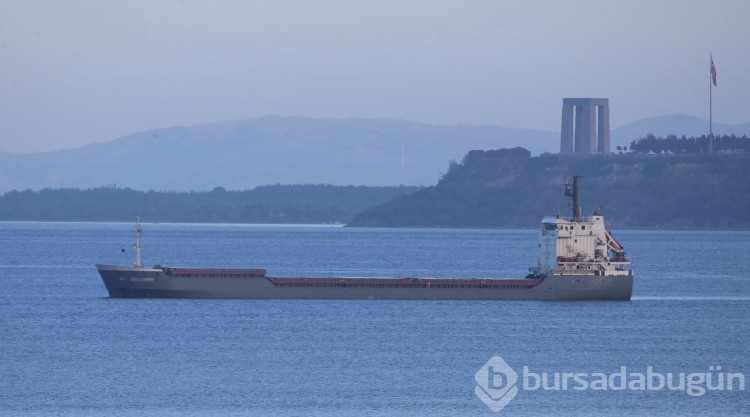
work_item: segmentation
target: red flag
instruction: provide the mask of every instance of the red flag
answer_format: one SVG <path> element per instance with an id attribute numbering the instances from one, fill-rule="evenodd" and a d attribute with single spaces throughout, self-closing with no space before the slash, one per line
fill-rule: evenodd
<path id="1" fill-rule="evenodd" d="M 710 69 L 711 79 L 714 86 L 717 86 L 717 74 L 716 70 L 712 57 L 710 59 Z"/>

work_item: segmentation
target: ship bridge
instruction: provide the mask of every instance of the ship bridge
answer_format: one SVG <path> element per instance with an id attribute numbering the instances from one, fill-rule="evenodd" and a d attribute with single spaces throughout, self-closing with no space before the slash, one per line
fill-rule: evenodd
<path id="1" fill-rule="evenodd" d="M 597 209 L 592 216 L 582 217 L 578 199 L 578 177 L 576 176 L 573 183 L 573 187 L 566 186 L 566 195 L 573 198 L 573 217 L 546 217 L 542 219 L 540 229 L 540 246 L 539 263 L 537 268 L 533 268 L 533 272 L 543 274 L 549 271 L 556 274 L 568 272 L 619 275 L 621 271 L 629 274 L 629 260 L 626 258 L 623 245 L 605 228 L 604 218 Z"/>

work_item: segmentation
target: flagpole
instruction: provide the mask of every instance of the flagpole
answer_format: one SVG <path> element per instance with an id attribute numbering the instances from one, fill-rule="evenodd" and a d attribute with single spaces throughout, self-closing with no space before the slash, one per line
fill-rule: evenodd
<path id="1" fill-rule="evenodd" d="M 713 70 L 713 65 L 712 56 L 710 56 L 710 65 L 711 65 L 709 73 L 709 150 L 709 154 L 713 153 L 713 148 L 712 143 L 713 139 L 712 126 L 712 104 Z"/>

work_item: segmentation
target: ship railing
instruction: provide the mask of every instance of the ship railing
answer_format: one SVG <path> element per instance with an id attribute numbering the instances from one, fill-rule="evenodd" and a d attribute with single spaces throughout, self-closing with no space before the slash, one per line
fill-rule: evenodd
<path id="1" fill-rule="evenodd" d="M 576 218 L 574 217 L 561 216 L 556 218 L 558 219 L 570 222 L 576 222 Z M 578 220 L 578 221 L 585 222 L 593 222 L 593 216 L 581 216 Z"/>

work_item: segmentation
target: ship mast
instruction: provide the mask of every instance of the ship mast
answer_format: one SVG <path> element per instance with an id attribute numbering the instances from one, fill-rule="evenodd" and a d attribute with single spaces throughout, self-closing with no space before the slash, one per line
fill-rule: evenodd
<path id="1" fill-rule="evenodd" d="M 579 175 L 573 176 L 573 184 L 566 183 L 565 195 L 573 198 L 573 208 L 572 206 L 573 213 L 573 217 L 575 222 L 581 222 L 581 210 L 579 198 L 579 190 L 578 181 L 580 177 Z"/>
<path id="2" fill-rule="evenodd" d="M 134 249 L 135 247 L 135 268 L 142 268 L 141 261 L 141 249 L 139 241 L 139 237 L 143 230 L 140 224 L 140 220 L 138 215 L 136 214 L 135 238 Z"/>

